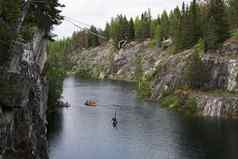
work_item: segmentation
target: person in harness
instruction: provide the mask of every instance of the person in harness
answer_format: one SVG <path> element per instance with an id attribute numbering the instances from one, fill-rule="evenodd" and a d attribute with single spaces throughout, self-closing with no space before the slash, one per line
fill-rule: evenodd
<path id="1" fill-rule="evenodd" d="M 112 119 L 112 123 L 113 127 L 117 127 L 118 122 L 116 116 L 116 112 L 115 110 L 115 115 Z"/>

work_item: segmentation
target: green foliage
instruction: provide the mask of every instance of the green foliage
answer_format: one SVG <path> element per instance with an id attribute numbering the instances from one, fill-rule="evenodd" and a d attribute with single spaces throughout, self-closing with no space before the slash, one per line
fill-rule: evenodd
<path id="1" fill-rule="evenodd" d="M 217 49 L 229 36 L 229 28 L 227 18 L 227 16 L 225 12 L 225 5 L 223 0 L 210 0 L 208 6 L 208 20 L 207 31 L 205 35 L 206 49 L 206 50 L 211 49 Z"/>
<path id="2" fill-rule="evenodd" d="M 137 55 L 135 63 L 136 63 L 135 77 L 137 89 L 138 96 L 142 98 L 146 98 L 151 96 L 151 80 L 150 76 L 144 74 L 143 65 L 143 59 L 141 55 Z"/>
<path id="3" fill-rule="evenodd" d="M 58 103 L 61 98 L 62 93 L 63 89 L 63 81 L 66 75 L 67 68 L 68 69 L 70 69 L 70 66 L 68 66 L 67 61 L 67 57 L 66 55 L 67 51 L 71 46 L 71 40 L 69 39 L 65 39 L 57 41 L 54 42 L 50 42 L 48 46 L 48 66 L 47 75 L 49 84 L 48 105 L 49 109 L 52 110 L 56 108 Z"/>
<path id="4" fill-rule="evenodd" d="M 156 47 L 157 41 L 158 40 L 153 40 L 155 39 L 151 40 L 150 41 L 148 45 L 149 48 L 153 48 Z"/>
<path id="5" fill-rule="evenodd" d="M 128 38 L 131 42 L 132 41 L 135 39 L 135 31 L 134 22 L 132 18 L 131 18 L 129 22 L 129 24 L 128 28 L 129 26 L 128 31 Z"/>
<path id="6" fill-rule="evenodd" d="M 208 71 L 205 65 L 202 61 L 198 51 L 196 48 L 192 55 L 191 60 L 189 62 L 188 68 L 187 68 L 185 76 L 186 76 L 186 80 L 188 81 L 188 84 L 191 88 L 196 89 L 200 89 L 204 87 L 204 83 L 205 85 L 207 81 L 208 83 L 209 76 Z"/>
<path id="7" fill-rule="evenodd" d="M 212 17 L 211 17 L 208 22 L 207 34 L 206 39 L 206 46 L 207 48 L 205 49 L 214 49 L 218 48 L 219 42 L 218 44 L 218 40 L 219 40 L 217 35 L 215 31 L 216 30 L 215 27 L 217 27 L 215 23 L 215 19 Z"/>
<path id="8" fill-rule="evenodd" d="M 203 3 L 199 3 L 198 0 L 193 0 L 188 4 L 183 3 L 182 8 L 178 7 L 168 13 L 167 11 L 163 11 L 163 13 L 154 20 L 151 16 L 150 10 L 142 13 L 141 16 L 137 16 L 133 21 L 132 17 L 129 21 L 127 17 L 123 15 L 119 15 L 115 18 L 112 19 L 110 23 L 107 23 L 105 29 L 103 33 L 107 38 L 107 40 L 112 39 L 114 43 L 115 48 L 120 49 L 118 46 L 119 42 L 124 41 L 130 42 L 134 40 L 141 41 L 145 40 L 149 38 L 155 40 L 159 42 L 166 39 L 171 38 L 173 42 L 173 49 L 175 53 L 180 52 L 186 49 L 194 47 L 198 43 L 199 39 L 204 39 L 205 43 L 205 51 L 208 49 L 215 49 L 228 38 L 229 32 L 229 28 L 226 13 L 232 15 L 233 19 L 237 17 L 237 0 L 228 0 L 228 6 L 224 4 L 223 0 L 210 0 Z M 234 26 L 231 19 L 230 21 L 232 30 L 236 28 Z M 237 23 L 237 20 L 234 20 L 234 23 Z"/>
<path id="9" fill-rule="evenodd" d="M 136 81 L 139 81 L 143 76 L 143 70 L 144 72 L 143 67 L 143 58 L 139 53 L 137 56 L 136 54 L 135 65 L 136 65 L 135 76 Z"/>
<path id="10" fill-rule="evenodd" d="M 199 39 L 198 43 L 195 45 L 195 49 L 200 53 L 200 52 L 204 52 L 205 50 L 205 43 L 203 39 Z M 200 56 L 201 56 L 201 55 L 200 54 Z"/>
<path id="11" fill-rule="evenodd" d="M 105 40 L 108 40 L 110 35 L 109 36 L 110 29 L 108 25 L 110 24 L 107 24 L 107 30 L 103 31 L 102 31 L 98 29 L 95 26 L 91 25 L 89 31 L 85 31 L 85 30 L 77 32 L 73 32 L 73 34 L 71 38 L 72 42 L 72 48 L 74 49 L 79 48 L 83 49 L 87 49 L 91 47 L 95 47 L 99 46 L 102 42 L 101 42 L 99 37 L 96 34 L 104 35 L 107 39 Z"/>
<path id="12" fill-rule="evenodd" d="M 63 19 L 63 16 L 60 15 L 61 11 L 61 8 L 65 6 L 61 4 L 57 1 L 59 0 L 44 0 L 40 1 L 35 1 L 33 4 L 32 2 L 29 10 L 28 15 L 29 20 L 36 24 L 40 29 L 45 29 L 43 30 L 49 31 L 51 30 L 53 25 L 59 25 Z"/>
<path id="13" fill-rule="evenodd" d="M 177 52 L 189 48 L 193 47 L 202 36 L 202 29 L 201 31 L 202 25 L 201 20 L 200 18 L 201 14 L 199 6 L 196 0 L 193 0 L 190 5 L 191 6 L 185 6 L 185 3 L 183 3 L 183 6 L 181 11 L 177 8 L 172 12 L 171 23 L 176 26 L 172 28 L 175 30 L 173 31 L 172 32 L 173 38 L 175 42 L 175 47 Z"/>
<path id="14" fill-rule="evenodd" d="M 134 28 L 133 20 L 129 22 L 128 21 L 126 17 L 127 16 L 119 15 L 117 17 L 111 20 L 110 29 L 110 36 L 113 40 L 114 44 L 115 47 L 119 49 L 118 46 L 119 42 L 123 40 L 132 40 L 129 38 L 133 38 L 134 34 L 129 32 L 134 30 L 133 26 Z"/>
<path id="15" fill-rule="evenodd" d="M 110 38 L 110 28 L 111 30 L 110 25 L 109 23 L 106 23 L 106 26 L 104 31 L 104 35 L 107 39 L 105 40 L 109 40 Z"/>
<path id="16" fill-rule="evenodd" d="M 11 54 L 10 48 L 14 48 L 15 41 L 20 39 L 26 42 L 31 41 L 36 28 L 46 31 L 46 33 L 49 33 L 52 26 L 56 24 L 60 24 L 60 23 L 63 18 L 60 14 L 62 5 L 58 3 L 58 0 L 48 0 L 36 1 L 30 3 L 30 1 L 14 0 L 0 0 L 0 60 L 1 64 L 7 63 L 10 58 Z"/>
<path id="17" fill-rule="evenodd" d="M 236 0 L 228 0 L 228 6 L 227 10 L 229 17 L 229 21 L 231 29 L 237 29 L 238 27 L 238 1 Z"/>
<path id="18" fill-rule="evenodd" d="M 165 107 L 173 109 L 177 109 L 181 106 L 181 102 L 179 97 L 175 95 L 172 94 L 167 96 L 162 98 L 160 102 L 160 105 L 163 107 Z"/>
<path id="19" fill-rule="evenodd" d="M 161 25 L 160 31 L 160 35 L 161 39 L 168 39 L 169 37 L 169 28 L 170 24 L 168 15 L 166 11 L 164 11 L 161 16 L 160 21 L 160 27 Z"/>
<path id="20" fill-rule="evenodd" d="M 195 97 L 191 97 L 185 96 L 184 97 L 171 93 L 164 96 L 162 97 L 160 101 L 160 105 L 163 107 L 164 107 L 184 112 L 189 115 L 197 112 L 197 99 Z"/>
<path id="21" fill-rule="evenodd" d="M 99 41 L 98 37 L 92 34 L 88 34 L 88 46 L 91 47 L 95 47 L 99 45 L 100 44 Z M 91 26 L 89 30 L 91 31 L 89 32 L 92 32 L 96 34 L 98 33 L 97 29 L 95 28 L 97 27 Z"/>
<path id="22" fill-rule="evenodd" d="M 1 0 L 0 3 L 0 63 L 2 64 L 8 61 L 10 55 L 9 51 L 10 47 L 12 41 L 16 39 L 16 34 L 15 29 L 17 26 L 18 19 L 21 14 L 20 5 L 20 0 L 12 0 L 4 1 L 6 0 Z"/>
<path id="23" fill-rule="evenodd" d="M 146 78 L 145 74 L 142 78 L 137 81 L 137 92 L 139 97 L 144 98 L 150 97 L 151 95 L 152 90 L 151 89 L 151 82 L 147 76 Z"/>
<path id="24" fill-rule="evenodd" d="M 49 110 L 53 110 L 56 106 L 57 107 L 58 102 L 60 101 L 63 89 L 63 81 L 65 77 L 65 70 L 59 66 L 53 64 L 49 64 L 48 72 L 47 73 L 49 85 L 48 100 L 48 108 Z"/>
<path id="25" fill-rule="evenodd" d="M 185 102 L 186 113 L 187 112 L 189 114 L 193 114 L 197 112 L 197 99 L 194 97 L 188 97 Z"/>
<path id="26" fill-rule="evenodd" d="M 160 42 L 161 40 L 161 28 L 159 24 L 155 27 L 154 36 L 154 38 L 153 38 L 156 42 Z"/>
<path id="27" fill-rule="evenodd" d="M 1 22 L 4 21 L 7 23 L 8 23 L 9 27 L 16 27 L 16 25 L 18 21 L 18 19 L 21 14 L 21 0 L 10 0 L 4 1 L 6 0 L 1 0 L 0 3 L 0 12 Z"/>
<path id="28" fill-rule="evenodd" d="M 95 75 L 93 74 L 92 69 L 91 69 L 87 66 L 79 66 L 81 67 L 77 69 L 75 75 L 81 79 L 93 79 Z"/>
<path id="29" fill-rule="evenodd" d="M 232 33 L 232 37 L 235 37 L 233 38 L 238 39 L 238 31 Z"/>
<path id="30" fill-rule="evenodd" d="M 135 36 L 136 40 L 142 41 L 143 40 L 148 39 L 146 38 L 151 38 L 152 32 L 151 28 L 152 20 L 151 14 L 149 9 L 148 11 L 147 11 L 143 13 L 142 13 L 141 17 L 136 17 L 135 22 Z"/>

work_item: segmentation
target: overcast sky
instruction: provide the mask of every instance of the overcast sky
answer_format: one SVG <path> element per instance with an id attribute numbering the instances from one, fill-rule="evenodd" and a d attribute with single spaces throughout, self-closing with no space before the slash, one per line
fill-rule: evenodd
<path id="1" fill-rule="evenodd" d="M 79 21 L 87 24 L 94 25 L 99 28 L 104 28 L 106 22 L 117 15 L 122 13 L 128 16 L 126 17 L 134 17 L 141 14 L 144 11 L 150 8 L 152 13 L 152 16 L 155 17 L 159 14 L 164 10 L 170 10 L 174 8 L 178 5 L 181 6 L 183 1 L 187 3 L 192 0 L 58 0 L 67 6 L 63 9 L 62 15 L 68 17 L 75 19 Z M 58 36 L 59 38 L 71 36 L 73 31 L 80 30 L 65 20 L 61 25 L 55 27 L 54 31 Z"/>

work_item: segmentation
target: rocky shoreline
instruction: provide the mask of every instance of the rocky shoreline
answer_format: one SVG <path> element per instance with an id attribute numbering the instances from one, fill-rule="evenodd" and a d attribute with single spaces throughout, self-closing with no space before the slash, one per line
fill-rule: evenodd
<path id="1" fill-rule="evenodd" d="M 185 71 L 191 58 L 194 49 L 190 49 L 173 55 L 170 48 L 166 49 L 153 47 L 150 46 L 150 40 L 142 42 L 132 42 L 125 48 L 119 50 L 115 50 L 110 42 L 98 47 L 85 50 L 77 50 L 72 53 L 70 59 L 74 65 L 73 72 L 75 75 L 79 72 L 87 72 L 92 78 L 103 79 L 123 80 L 130 81 L 136 81 L 136 72 L 138 68 L 138 58 L 142 59 L 141 67 L 144 78 L 149 77 L 150 91 L 150 99 L 159 100 L 168 92 L 174 92 L 184 86 L 187 82 L 185 76 Z M 203 116 L 218 117 L 225 117 L 232 118 L 238 116 L 237 107 L 238 96 L 236 96 L 238 89 L 238 40 L 234 39 L 230 39 L 226 41 L 221 49 L 207 52 L 202 54 L 202 60 L 209 71 L 209 79 L 205 86 L 211 90 L 219 90 L 225 92 L 218 95 L 212 95 L 205 91 L 201 94 L 193 94 L 197 102 L 197 113 Z M 229 95 L 223 95 L 227 93 Z"/>

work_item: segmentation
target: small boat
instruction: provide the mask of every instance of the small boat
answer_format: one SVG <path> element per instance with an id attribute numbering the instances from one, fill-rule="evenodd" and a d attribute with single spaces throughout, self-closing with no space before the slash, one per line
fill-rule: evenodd
<path id="1" fill-rule="evenodd" d="M 87 100 L 85 103 L 86 106 L 95 107 L 96 107 L 96 101 L 92 100 Z"/>

